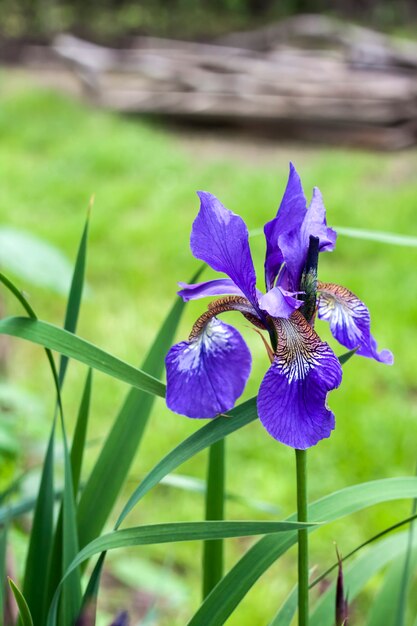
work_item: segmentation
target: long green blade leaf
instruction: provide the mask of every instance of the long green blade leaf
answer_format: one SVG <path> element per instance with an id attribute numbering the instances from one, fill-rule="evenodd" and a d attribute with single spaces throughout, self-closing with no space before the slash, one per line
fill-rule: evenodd
<path id="1" fill-rule="evenodd" d="M 64 450 L 64 485 L 62 505 L 57 521 L 49 569 L 47 603 L 49 603 L 58 584 L 69 563 L 73 560 L 78 551 L 78 540 L 75 507 L 75 500 L 77 493 L 81 462 L 85 443 L 86 417 L 82 401 L 82 406 L 77 424 L 79 428 L 79 437 L 76 443 L 75 458 L 70 460 L 64 417 L 61 409 L 61 422 Z M 64 323 L 64 329 L 72 333 L 76 331 L 84 287 L 89 217 L 89 211 L 78 249 L 67 304 Z M 61 608 L 61 618 L 62 626 L 71 626 L 79 610 L 81 601 L 81 580 L 79 571 L 75 571 L 66 582 L 63 589 Z M 62 389 L 68 364 L 68 356 L 61 355 L 58 379 L 59 388 Z M 75 487 L 73 471 L 75 472 L 77 485 Z M 89 397 L 85 400 L 88 409 Z"/>
<path id="2" fill-rule="evenodd" d="M 313 526 L 314 522 L 305 524 L 292 521 L 273 522 L 245 521 L 208 521 L 204 522 L 182 522 L 151 525 L 131 528 L 115 531 L 94 540 L 82 549 L 67 571 L 66 577 L 83 562 L 96 554 L 113 549 L 144 545 L 202 540 L 214 540 L 271 533 L 295 534 L 298 529 Z M 48 617 L 47 626 L 56 626 L 56 610 L 58 595 L 56 595 Z"/>
<path id="3" fill-rule="evenodd" d="M 65 475 L 63 505 L 62 509 L 63 513 L 62 535 L 62 573 L 64 573 L 72 561 L 79 550 L 76 517 L 75 500 L 73 488 L 71 467 L 69 458 L 69 454 L 65 432 L 63 432 L 64 442 L 64 453 Z M 62 625 L 72 626 L 81 606 L 81 576 L 78 568 L 68 578 L 63 586 L 61 611 L 62 617 L 61 621 Z"/>
<path id="4" fill-rule="evenodd" d="M 302 523 L 287 520 L 283 521 L 213 521 L 191 522 L 179 522 L 148 525 L 118 530 L 112 532 L 97 538 L 91 542 L 81 550 L 67 571 L 67 575 L 85 560 L 103 551 L 132 546 L 200 540 L 214 540 L 237 537 L 276 533 L 292 533 L 301 528 L 317 526 L 316 522 Z"/>
<path id="5" fill-rule="evenodd" d="M 48 600 L 48 587 L 45 583 L 48 579 L 48 572 L 53 542 L 53 514 L 54 486 L 53 482 L 54 442 L 56 423 L 56 412 L 44 461 L 39 491 L 36 503 L 24 575 L 24 585 L 25 595 L 28 599 L 32 615 L 35 615 L 35 626 L 42 626 L 44 619 L 44 615 Z M 29 321 L 36 324 L 38 320 L 34 311 L 23 295 L 9 279 L 0 273 L 0 280 L 13 294 L 29 315 Z M 45 351 L 51 370 L 57 395 L 57 409 L 60 413 L 64 437 L 65 433 L 62 402 L 60 390 L 61 386 L 58 374 L 52 354 L 49 348 L 45 345 Z M 73 522 L 73 528 L 76 529 L 74 514 L 72 512 Z M 76 545 L 72 557 L 77 551 L 78 547 Z M 66 485 L 68 480 L 66 475 Z"/>
<path id="6" fill-rule="evenodd" d="M 417 247 L 417 237 L 381 231 L 377 231 L 338 226 L 333 226 L 339 235 L 341 235 L 352 238 L 378 242 L 388 244 L 409 247 Z M 252 237 L 263 235 L 263 229 L 257 228 L 250 231 L 249 236 Z"/>
<path id="7" fill-rule="evenodd" d="M 64 574 L 77 554 L 79 549 L 76 517 L 75 500 L 72 477 L 72 472 L 66 436 L 63 423 L 64 463 L 64 476 L 65 480 L 64 484 L 63 505 L 62 509 L 63 513 L 62 535 L 62 574 Z M 62 626 L 72 626 L 79 612 L 81 605 L 81 577 L 79 568 L 76 568 L 66 580 L 63 586 L 62 594 L 61 613 L 61 622 Z"/>
<path id="8" fill-rule="evenodd" d="M 406 617 L 407 599 L 408 592 L 409 590 L 410 578 L 412 574 L 412 565 L 411 563 L 412 557 L 411 553 L 412 549 L 415 531 L 415 525 L 411 522 L 408 533 L 408 544 L 405 558 L 402 570 L 401 581 L 399 585 L 398 604 L 394 626 L 404 626 Z M 412 507 L 412 515 L 417 514 L 417 499 L 414 499 Z"/>
<path id="9" fill-rule="evenodd" d="M 33 626 L 32 616 L 25 598 L 14 582 L 9 578 L 9 584 L 15 598 L 16 602 L 18 606 L 22 626 Z"/>
<path id="10" fill-rule="evenodd" d="M 383 585 L 373 603 L 369 618 L 368 626 L 376 626 L 384 621 L 384 626 L 404 626 L 409 582 L 410 576 L 416 565 L 416 553 L 413 549 L 415 541 L 414 525 L 411 521 L 406 544 L 405 556 L 397 560 L 390 569 L 388 573 L 385 577 Z M 416 501 L 414 501 L 412 509 L 413 517 L 416 518 Z"/>
<path id="11" fill-rule="evenodd" d="M 92 385 L 92 370 L 89 369 L 86 380 L 80 405 L 78 413 L 77 420 L 72 443 L 70 456 L 75 498 L 77 496 L 80 480 L 83 462 L 84 453 L 85 449 L 91 397 Z"/>
<path id="12" fill-rule="evenodd" d="M 376 544 L 352 563 L 348 568 L 344 569 L 344 575 L 345 585 L 350 601 L 354 599 L 363 588 L 368 581 L 380 570 L 399 556 L 403 558 L 407 548 L 407 533 L 398 533 L 381 541 Z M 310 626 L 333 626 L 334 621 L 335 583 L 333 583 L 320 598 L 310 615 Z M 381 615 L 382 621 L 377 622 L 379 626 L 382 624 L 387 625 L 391 622 L 388 622 L 385 615 Z"/>
<path id="13" fill-rule="evenodd" d="M 380 231 L 374 231 L 345 227 L 335 227 L 338 233 L 348 237 L 379 242 L 394 245 L 409 247 L 417 247 L 417 237 Z"/>
<path id="14" fill-rule="evenodd" d="M 279 536 L 267 536 L 261 539 L 251 548 L 246 553 L 218 584 L 206 599 L 189 622 L 187 626 L 222 626 L 246 594 L 264 572 L 296 542 L 296 537 L 285 533 Z M 309 506 L 309 517 L 318 521 L 330 521 L 340 518 L 376 504 L 393 500 L 417 497 L 417 479 L 412 477 L 401 478 L 387 479 L 356 485 L 331 494 Z M 294 515 L 287 519 L 296 519 Z"/>
<path id="15" fill-rule="evenodd" d="M 89 213 L 88 213 L 78 250 L 73 274 L 70 289 L 64 323 L 64 329 L 72 333 L 75 333 L 77 325 L 81 303 L 84 286 L 87 248 L 89 219 Z M 59 372 L 59 381 L 61 388 L 63 383 L 68 363 L 68 358 L 64 354 L 61 358 Z"/>
<path id="16" fill-rule="evenodd" d="M 124 402 L 81 495 L 78 510 L 79 541 L 81 547 L 99 535 L 112 509 L 130 469 L 134 457 L 143 436 L 154 402 L 154 397 L 137 389 L 131 389 Z M 143 371 L 155 377 L 160 377 L 163 371 L 165 355 L 172 344 L 174 336 L 183 312 L 185 304 L 179 297 L 175 302 L 161 328 L 142 365 Z M 203 268 L 200 268 L 196 274 L 191 278 L 191 282 L 196 282 Z"/>
<path id="17" fill-rule="evenodd" d="M 297 608 L 297 585 L 289 595 L 286 600 L 269 626 L 289 626 Z M 372 543 L 393 532 L 406 524 L 410 524 L 417 518 L 416 514 L 394 524 L 373 536 L 343 556 L 341 560 L 343 563 L 364 548 Z M 332 572 L 338 568 L 339 564 L 339 560 L 324 572 L 315 578 L 310 585 L 310 590 L 318 584 L 329 576 Z"/>
<path id="18" fill-rule="evenodd" d="M 205 512 L 205 520 L 221 520 L 224 518 L 225 480 L 225 441 L 222 439 L 211 445 L 209 450 Z M 217 540 L 215 541 L 205 542 L 203 546 L 203 598 L 205 598 L 220 580 L 223 574 L 223 540 Z"/>
<path id="19" fill-rule="evenodd" d="M 118 528 L 139 500 L 164 477 L 194 455 L 230 434 L 257 419 L 256 398 L 252 398 L 229 412 L 226 416 L 221 416 L 211 421 L 185 440 L 163 458 L 149 473 L 135 490 L 124 507 L 114 527 Z"/>
<path id="20" fill-rule="evenodd" d="M 23 593 L 29 606 L 35 626 L 42 626 L 47 600 L 47 590 L 45 582 L 48 575 L 49 557 L 51 553 L 53 534 L 53 513 L 54 493 L 53 474 L 54 454 L 55 420 L 54 420 L 45 457 L 37 500 L 35 508 L 26 563 L 23 587 Z"/>
<path id="21" fill-rule="evenodd" d="M 104 561 L 106 556 L 106 552 L 102 552 L 95 565 L 84 594 L 82 602 L 82 608 L 80 613 L 81 617 L 87 616 L 87 622 L 93 626 L 95 622 L 97 604 L 97 600 Z"/>
<path id="22" fill-rule="evenodd" d="M 203 427 L 180 444 L 163 458 L 149 473 L 134 491 L 122 511 L 114 528 L 118 528 L 137 503 L 148 491 L 179 466 L 199 452 L 253 421 L 257 419 L 256 396 L 230 411 L 224 416 L 220 416 Z M 341 363 L 346 362 L 356 351 L 351 351 L 340 357 Z"/>
<path id="23" fill-rule="evenodd" d="M 73 334 L 43 321 L 17 317 L 11 317 L 0 320 L 0 334 L 5 334 L 22 338 L 79 361 L 93 368 L 149 393 L 164 397 L 165 392 L 165 385 L 152 376 L 107 353 L 103 350 Z"/>

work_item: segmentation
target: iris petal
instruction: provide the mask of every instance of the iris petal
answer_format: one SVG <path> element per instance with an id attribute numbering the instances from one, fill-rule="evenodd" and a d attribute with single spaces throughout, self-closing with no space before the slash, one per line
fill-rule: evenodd
<path id="1" fill-rule="evenodd" d="M 257 306 L 256 289 L 256 276 L 249 246 L 247 227 L 241 217 L 226 209 L 214 195 L 206 192 L 198 192 L 201 203 L 200 210 L 193 224 L 190 242 L 192 252 L 195 257 L 206 262 L 215 270 L 227 274 L 235 284 L 255 307 Z"/>
<path id="2" fill-rule="evenodd" d="M 306 449 L 316 444 L 322 439 L 330 436 L 335 424 L 334 415 L 326 406 L 327 393 L 339 386 L 342 376 L 340 363 L 327 343 L 323 342 L 308 324 L 300 312 L 295 311 L 289 320 L 277 320 L 278 347 L 274 361 L 263 379 L 258 396 L 258 414 L 263 425 L 272 437 L 288 446 L 298 449 Z"/>
<path id="3" fill-rule="evenodd" d="M 194 284 L 189 284 L 182 282 L 177 283 L 181 288 L 181 290 L 177 292 L 185 302 L 210 296 L 233 295 L 244 296 L 243 292 L 239 289 L 231 279 L 217 279 Z"/>
<path id="4" fill-rule="evenodd" d="M 239 332 L 231 326 L 220 321 L 216 318 L 212 318 L 198 335 L 190 340 L 181 342 L 172 347 L 166 357 L 167 385 L 166 403 L 169 408 L 175 412 L 193 418 L 211 418 L 232 408 L 244 389 L 251 370 L 251 354 Z"/>
<path id="5" fill-rule="evenodd" d="M 300 178 L 293 164 L 290 162 L 290 170 L 287 185 L 276 217 L 264 225 L 264 232 L 267 246 L 265 262 L 265 280 L 267 290 L 270 290 L 273 286 L 284 258 L 278 243 L 280 235 L 291 230 L 300 228 L 306 213 L 306 199 L 302 187 Z"/>
<path id="6" fill-rule="evenodd" d="M 279 287 L 274 287 L 259 299 L 259 303 L 260 307 L 274 317 L 281 318 L 289 318 L 294 311 L 302 306 L 303 302 L 295 298 L 293 293 L 287 291 Z"/>
<path id="7" fill-rule="evenodd" d="M 347 289 L 335 284 L 318 282 L 319 293 L 318 306 L 318 314 L 319 318 L 329 322 L 331 332 L 337 341 L 349 349 L 358 348 L 357 354 L 388 364 L 393 364 L 393 354 L 387 349 L 378 352 L 377 343 L 370 331 L 370 316 L 368 308 L 357 296 Z"/>
<path id="8" fill-rule="evenodd" d="M 326 217 L 326 213 L 321 194 L 318 188 L 314 188 L 312 200 L 307 211 L 301 227 L 292 230 L 281 235 L 279 239 L 279 243 L 286 265 L 286 271 L 279 283 L 294 291 L 299 288 L 301 277 L 307 258 L 310 236 L 318 237 L 319 241 L 319 252 L 330 251 L 334 249 L 337 235 L 335 231 L 327 226 Z"/>

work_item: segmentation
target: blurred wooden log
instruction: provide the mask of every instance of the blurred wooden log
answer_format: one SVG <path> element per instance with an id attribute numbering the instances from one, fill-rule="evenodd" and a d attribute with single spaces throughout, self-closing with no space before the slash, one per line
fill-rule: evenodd
<path id="1" fill-rule="evenodd" d="M 335 27 L 335 20 L 314 16 L 304 16 L 255 33 L 246 34 L 246 40 L 236 35 L 218 45 L 147 38 L 137 38 L 133 49 L 109 49 L 66 35 L 59 36 L 54 43 L 54 50 L 72 65 L 83 83 L 87 94 L 99 105 L 121 111 L 230 120 L 299 121 L 310 124 L 327 122 L 349 131 L 349 125 L 372 126 L 376 131 L 365 135 L 374 142 L 377 128 L 386 129 L 384 144 L 391 137 L 394 145 L 405 143 L 404 133 L 409 132 L 409 144 L 415 141 L 414 123 L 417 118 L 417 49 L 411 46 L 397 54 L 382 35 L 356 27 Z M 329 50 L 290 46 L 294 39 L 318 43 L 334 46 Z M 393 131 L 395 125 L 401 128 L 401 139 L 397 140 Z M 228 41 L 233 43 L 233 47 L 225 45 Z"/>

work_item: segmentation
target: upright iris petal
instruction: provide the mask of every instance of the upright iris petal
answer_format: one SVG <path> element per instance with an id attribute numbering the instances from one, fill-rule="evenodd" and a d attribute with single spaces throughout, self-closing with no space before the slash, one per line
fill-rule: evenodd
<path id="1" fill-rule="evenodd" d="M 244 389 L 251 370 L 251 354 L 245 342 L 237 330 L 214 317 L 194 336 L 188 341 L 181 342 L 173 346 L 168 353 L 165 360 L 167 375 L 167 392 L 166 401 L 169 408 L 173 411 L 192 418 L 211 418 L 232 408 Z"/>
<path id="2" fill-rule="evenodd" d="M 201 203 L 200 210 L 193 224 L 190 242 L 192 252 L 195 257 L 206 262 L 215 270 L 227 274 L 253 305 L 257 308 L 256 285 L 256 276 L 249 246 L 247 227 L 241 217 L 226 209 L 214 195 L 206 192 L 198 192 Z"/>
<path id="3" fill-rule="evenodd" d="M 306 213 L 306 200 L 301 183 L 300 178 L 293 164 L 290 162 L 290 170 L 287 185 L 276 216 L 275 218 L 265 224 L 264 231 L 267 246 L 265 262 L 265 275 L 266 289 L 269 290 L 273 287 L 274 283 L 284 259 L 283 254 L 279 245 L 279 237 L 284 233 L 300 228 Z"/>
<path id="4" fill-rule="evenodd" d="M 393 364 L 393 354 L 387 349 L 378 352 L 377 343 L 370 331 L 370 316 L 369 311 L 363 302 L 354 294 L 344 287 L 335 284 L 318 282 L 318 288 L 319 292 L 318 313 L 319 318 L 329 322 L 331 332 L 337 341 L 349 349 L 358 348 L 356 354 L 368 357 L 387 364 Z"/>
<path id="5" fill-rule="evenodd" d="M 295 311 L 289 320 L 276 320 L 276 325 L 278 340 L 278 348 L 273 362 L 262 381 L 258 397 L 258 412 L 261 422 L 272 437 L 285 444 L 297 449 L 305 449 L 316 444 L 322 439 L 330 436 L 335 424 L 334 415 L 326 406 L 327 393 L 341 384 L 342 374 L 340 363 L 327 343 L 323 343 L 299 311 Z"/>
<path id="6" fill-rule="evenodd" d="M 306 262 L 310 236 L 319 238 L 319 248 L 320 252 L 333 250 L 336 242 L 336 232 L 327 226 L 325 209 L 320 192 L 316 187 L 313 192 L 313 197 L 300 228 L 296 228 L 281 235 L 279 241 L 285 263 L 286 275 L 285 273 L 286 287 L 293 291 L 298 290 L 303 270 Z"/>

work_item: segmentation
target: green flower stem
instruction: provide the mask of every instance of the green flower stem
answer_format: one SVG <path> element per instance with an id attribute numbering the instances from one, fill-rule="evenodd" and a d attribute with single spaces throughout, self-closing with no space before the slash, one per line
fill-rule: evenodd
<path id="1" fill-rule="evenodd" d="M 299 626 L 308 626 L 309 616 L 308 577 L 308 572 L 309 568 L 308 561 L 308 530 L 298 530 L 298 622 Z M 295 450 L 296 458 L 297 499 L 297 519 L 301 522 L 308 522 L 307 509 L 307 454 L 306 450 Z"/>
<path id="2" fill-rule="evenodd" d="M 224 520 L 224 493 L 225 471 L 225 441 L 222 439 L 211 445 L 209 451 L 207 485 L 205 507 L 205 520 Z M 223 540 L 213 540 L 204 542 L 203 557 L 203 599 L 207 596 L 221 579 L 223 575 Z"/>

